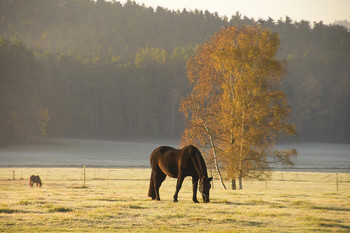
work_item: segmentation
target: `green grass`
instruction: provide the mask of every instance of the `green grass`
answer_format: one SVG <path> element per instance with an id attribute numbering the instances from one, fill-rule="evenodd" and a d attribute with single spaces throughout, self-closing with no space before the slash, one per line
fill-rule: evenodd
<path id="1" fill-rule="evenodd" d="M 76 168 L 0 168 L 0 232 L 136 232 L 196 232 L 200 231 L 211 232 L 350 232 L 350 189 L 349 174 L 338 174 L 339 184 L 339 191 L 336 191 L 335 174 L 329 173 L 283 172 L 283 180 L 281 172 L 274 172 L 270 181 L 254 181 L 244 180 L 244 190 L 223 190 L 217 180 L 214 181 L 214 188 L 211 192 L 211 203 L 202 203 L 196 204 L 192 202 L 191 179 L 187 177 L 179 194 L 179 202 L 175 204 L 172 200 L 175 189 L 176 179 L 167 178 L 160 189 L 161 201 L 153 201 L 147 197 L 150 173 L 150 169 L 118 169 L 86 168 L 86 187 L 83 187 L 83 170 Z M 28 187 L 28 180 L 31 174 L 37 174 L 41 176 L 43 183 L 43 188 Z M 13 169 L 16 173 L 16 180 L 12 180 Z"/>

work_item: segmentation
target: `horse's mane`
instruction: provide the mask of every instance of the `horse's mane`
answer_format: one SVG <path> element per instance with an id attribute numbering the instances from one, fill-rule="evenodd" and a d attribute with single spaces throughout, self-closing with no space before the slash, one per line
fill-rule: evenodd
<path id="1" fill-rule="evenodd" d="M 203 158 L 199 150 L 194 146 L 191 145 L 186 147 L 187 151 L 188 149 L 188 154 L 190 155 L 196 170 L 199 177 L 200 178 L 204 177 L 208 177 L 207 170 L 204 159 Z M 199 166 L 199 167 L 197 166 L 198 164 Z"/>

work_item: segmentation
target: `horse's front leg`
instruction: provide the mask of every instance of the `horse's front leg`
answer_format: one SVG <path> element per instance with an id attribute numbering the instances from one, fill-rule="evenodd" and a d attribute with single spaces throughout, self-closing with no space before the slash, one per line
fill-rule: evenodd
<path id="1" fill-rule="evenodd" d="M 178 194 L 182 186 L 182 184 L 184 180 L 185 176 L 181 173 L 179 173 L 177 180 L 176 191 L 174 195 L 174 202 L 177 202 L 178 201 L 177 196 L 178 198 Z"/>
<path id="2" fill-rule="evenodd" d="M 197 194 L 198 182 L 198 178 L 192 177 L 193 194 L 193 202 L 198 203 L 200 202 L 197 200 Z"/>

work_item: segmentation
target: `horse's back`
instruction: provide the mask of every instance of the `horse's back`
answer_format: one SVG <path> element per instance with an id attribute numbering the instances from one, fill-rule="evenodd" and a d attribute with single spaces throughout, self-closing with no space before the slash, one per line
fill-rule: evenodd
<path id="1" fill-rule="evenodd" d="M 169 146 L 161 146 L 157 148 L 151 153 L 150 160 L 152 164 L 152 161 L 158 161 L 160 158 L 172 156 L 171 155 L 178 150 L 174 148 Z"/>

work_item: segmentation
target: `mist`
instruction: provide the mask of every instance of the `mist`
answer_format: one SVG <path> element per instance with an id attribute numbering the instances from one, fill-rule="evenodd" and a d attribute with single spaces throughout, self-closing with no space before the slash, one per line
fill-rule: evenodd
<path id="1" fill-rule="evenodd" d="M 198 11 L 170 11 L 160 7 L 153 10 L 129 1 L 123 5 L 118 2 L 94 1 L 1 1 L 0 18 L 0 130 L 1 166 L 43 165 L 76 166 L 88 165 L 97 166 L 148 166 L 149 153 L 160 144 L 177 145 L 185 124 L 183 115 L 178 110 L 181 99 L 188 94 L 189 88 L 186 72 L 186 62 L 194 53 L 199 44 L 209 39 L 214 32 L 227 25 L 255 24 L 255 20 L 244 17 L 237 12 L 231 19 L 223 18 L 214 13 Z M 300 152 L 295 164 L 298 168 L 327 167 L 345 168 L 349 158 L 350 126 L 350 33 L 347 28 L 337 25 L 326 25 L 321 22 L 295 21 L 289 17 L 276 21 L 267 18 L 261 26 L 279 34 L 280 44 L 277 57 L 286 63 L 282 89 L 287 94 L 291 112 L 290 121 L 296 124 L 298 138 L 291 140 Z"/>
<path id="2" fill-rule="evenodd" d="M 73 139 L 52 139 L 43 144 L 15 146 L 0 149 L 0 165 L 5 167 L 10 166 L 64 166 L 80 167 L 84 166 L 103 167 L 149 167 L 149 158 L 152 151 L 156 148 L 164 144 L 176 147 L 176 141 L 164 141 L 164 140 L 138 142 L 111 141 L 101 140 Z"/>
<path id="3" fill-rule="evenodd" d="M 179 145 L 177 141 L 162 140 L 133 142 L 97 140 L 77 139 L 52 139 L 43 144 L 15 146 L 0 149 L 0 167 L 31 167 L 35 166 L 44 167 L 81 167 L 85 166 L 90 167 L 139 167 L 150 168 L 149 158 L 153 150 L 158 147 L 164 145 L 172 146 L 176 148 Z M 273 170 L 292 171 L 333 172 L 348 172 L 350 168 L 350 145 L 344 144 L 310 143 L 277 145 L 277 149 L 296 148 L 298 151 L 298 156 L 292 159 L 294 166 L 288 167 L 284 167 L 280 165 L 272 165 Z"/>

